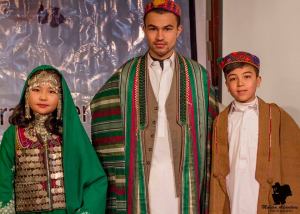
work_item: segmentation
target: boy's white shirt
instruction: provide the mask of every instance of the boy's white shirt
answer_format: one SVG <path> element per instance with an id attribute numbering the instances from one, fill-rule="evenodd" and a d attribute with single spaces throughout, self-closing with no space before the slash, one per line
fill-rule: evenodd
<path id="1" fill-rule="evenodd" d="M 157 123 L 153 150 L 151 164 L 149 179 L 149 200 L 150 212 L 156 214 L 179 213 L 179 200 L 176 194 L 175 181 L 172 157 L 172 152 L 170 142 L 170 136 L 165 108 L 165 104 L 170 91 L 175 67 L 175 53 L 168 59 L 164 60 L 164 70 L 162 70 L 158 61 L 153 61 L 149 55 L 148 58 L 148 67 L 151 85 L 153 89 L 159 107 Z"/>
<path id="2" fill-rule="evenodd" d="M 259 184 L 255 178 L 256 165 L 258 141 L 258 120 L 259 122 L 258 100 L 256 96 L 255 100 L 248 103 L 240 103 L 236 101 L 233 101 L 228 118 L 228 131 L 229 153 L 230 172 L 226 178 L 226 183 L 230 201 L 231 214 L 257 214 L 257 207 L 259 188 Z"/>

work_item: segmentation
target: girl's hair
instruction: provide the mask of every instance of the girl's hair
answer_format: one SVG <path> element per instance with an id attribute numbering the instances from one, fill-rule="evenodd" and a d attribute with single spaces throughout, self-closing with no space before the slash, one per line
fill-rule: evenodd
<path id="1" fill-rule="evenodd" d="M 24 97 L 20 103 L 13 109 L 13 113 L 12 114 L 9 118 L 9 123 L 20 127 L 28 127 L 29 124 L 35 120 L 35 116 L 30 108 L 30 112 L 31 118 L 29 119 L 25 118 L 25 95 L 24 93 Z M 62 128 L 63 124 L 62 119 L 57 119 L 57 108 L 49 117 L 45 122 L 45 126 L 48 131 L 53 134 L 60 135 L 62 134 Z M 50 71 L 49 69 L 49 72 L 55 72 L 61 78 L 59 74 L 55 71 Z M 31 78 L 37 74 L 40 72 L 35 73 Z M 63 100 L 63 95 L 61 95 L 61 99 Z"/>

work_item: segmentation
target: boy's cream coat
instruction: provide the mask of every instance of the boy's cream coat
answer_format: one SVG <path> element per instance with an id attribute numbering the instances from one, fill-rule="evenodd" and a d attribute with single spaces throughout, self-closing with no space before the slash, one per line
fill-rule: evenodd
<path id="1" fill-rule="evenodd" d="M 259 138 L 257 155 L 256 174 L 256 178 L 260 185 L 257 209 L 257 214 L 275 213 L 281 211 L 296 214 L 300 213 L 300 129 L 293 119 L 283 110 L 275 104 L 270 104 L 266 103 L 261 99 L 259 99 Z M 230 109 L 230 105 L 214 120 L 214 127 L 212 157 L 212 173 L 211 182 L 210 205 L 210 214 L 230 214 L 230 205 L 226 187 L 226 177 L 229 173 L 229 151 L 227 127 L 228 127 L 228 114 Z M 282 185 L 287 183 L 290 187 L 292 192 L 292 196 L 287 196 L 286 201 L 285 208 L 279 208 L 279 206 L 274 206 L 273 196 L 272 198 L 273 191 L 272 187 L 277 181 Z M 271 130 L 271 135 L 269 134 Z"/>

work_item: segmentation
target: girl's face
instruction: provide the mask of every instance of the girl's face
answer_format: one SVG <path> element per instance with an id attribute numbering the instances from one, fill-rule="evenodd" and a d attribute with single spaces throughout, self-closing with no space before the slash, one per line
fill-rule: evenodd
<path id="1" fill-rule="evenodd" d="M 57 108 L 59 99 L 59 95 L 57 91 L 48 84 L 39 84 L 39 85 L 32 87 L 29 91 L 28 99 L 28 103 L 30 107 L 34 113 L 38 113 L 42 115 L 44 115 L 52 113 Z"/>

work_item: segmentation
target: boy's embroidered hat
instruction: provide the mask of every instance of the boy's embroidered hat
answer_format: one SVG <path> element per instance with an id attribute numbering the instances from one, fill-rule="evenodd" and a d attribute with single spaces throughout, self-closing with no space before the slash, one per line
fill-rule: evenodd
<path id="1" fill-rule="evenodd" d="M 236 63 L 240 62 L 249 64 L 255 67 L 259 70 L 260 66 L 260 61 L 258 57 L 254 55 L 247 52 L 241 51 L 237 51 L 239 52 L 233 52 L 229 54 L 223 58 L 222 57 L 218 58 L 217 62 L 221 69 L 223 70 L 225 66 L 230 65 L 228 64 Z"/>
<path id="2" fill-rule="evenodd" d="M 181 15 L 181 9 L 179 5 L 172 0 L 152 0 L 152 1 L 147 4 L 146 3 L 144 14 L 145 17 L 146 15 L 146 14 L 150 12 L 154 9 L 159 8 L 159 9 L 163 9 L 170 12 L 175 14 L 176 15 L 180 17 Z"/>

